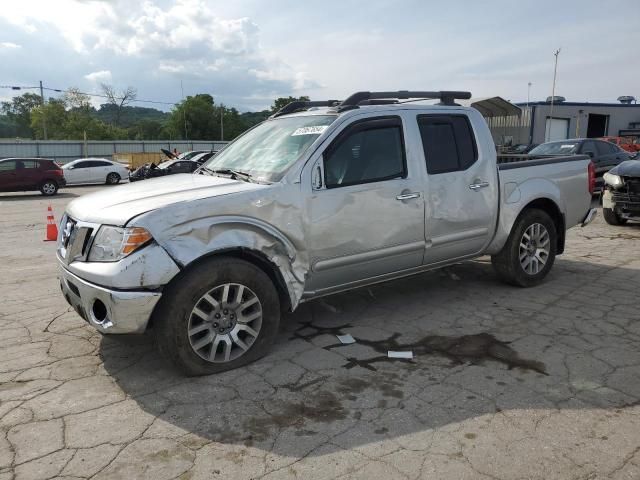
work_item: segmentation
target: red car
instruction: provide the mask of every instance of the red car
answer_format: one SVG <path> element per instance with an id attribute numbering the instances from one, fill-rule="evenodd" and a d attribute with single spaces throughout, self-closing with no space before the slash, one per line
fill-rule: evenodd
<path id="1" fill-rule="evenodd" d="M 55 163 L 51 160 L 47 159 L 33 158 L 9 158 L 0 160 L 0 192 L 9 192 L 39 190 L 43 195 L 48 196 L 55 195 L 59 188 L 66 184 L 62 169 Z"/>

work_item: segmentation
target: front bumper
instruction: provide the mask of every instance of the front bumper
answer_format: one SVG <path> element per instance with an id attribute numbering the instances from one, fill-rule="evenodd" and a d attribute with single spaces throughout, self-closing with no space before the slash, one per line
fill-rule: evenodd
<path id="1" fill-rule="evenodd" d="M 60 263 L 60 284 L 62 292 L 68 302 L 81 317 L 102 333 L 109 334 L 143 333 L 145 330 L 153 310 L 161 296 L 160 292 L 145 291 L 117 290 L 108 289 L 88 282 L 70 272 Z"/>

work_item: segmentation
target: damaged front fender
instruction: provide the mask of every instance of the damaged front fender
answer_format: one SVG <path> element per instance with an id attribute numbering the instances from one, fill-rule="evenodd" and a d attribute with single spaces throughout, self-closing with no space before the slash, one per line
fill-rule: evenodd
<path id="1" fill-rule="evenodd" d="M 182 269 L 204 257 L 232 250 L 247 250 L 268 261 L 276 269 L 285 286 L 291 308 L 295 309 L 302 298 L 309 262 L 304 243 L 298 208 L 295 201 L 286 201 L 286 193 L 275 198 L 256 194 L 250 198 L 243 195 L 184 203 L 166 211 L 152 211 L 135 219 L 135 225 L 147 228 L 155 239 Z"/>

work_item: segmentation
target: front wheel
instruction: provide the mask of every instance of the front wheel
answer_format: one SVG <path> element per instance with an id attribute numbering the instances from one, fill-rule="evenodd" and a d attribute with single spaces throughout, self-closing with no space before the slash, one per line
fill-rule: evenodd
<path id="1" fill-rule="evenodd" d="M 47 196 L 51 196 L 55 195 L 58 191 L 58 185 L 55 181 L 49 180 L 47 180 L 41 185 L 40 190 L 43 195 Z"/>
<path id="2" fill-rule="evenodd" d="M 603 216 L 605 220 L 609 225 L 618 226 L 623 225 L 627 223 L 627 219 L 621 217 L 616 213 L 614 209 L 608 208 L 603 208 Z"/>
<path id="3" fill-rule="evenodd" d="M 114 185 L 119 183 L 121 179 L 120 175 L 114 172 L 107 174 L 106 180 L 106 184 L 110 185 Z"/>
<path id="4" fill-rule="evenodd" d="M 253 361 L 266 354 L 278 330 L 280 315 L 280 309 L 278 293 L 270 279 L 261 269 L 246 261 L 233 258 L 213 258 L 205 260 L 177 279 L 165 289 L 155 314 L 156 341 L 160 352 L 187 375 L 206 375 L 233 369 Z"/>
<path id="5" fill-rule="evenodd" d="M 554 223 L 546 212 L 536 209 L 530 209 L 524 211 L 516 221 L 506 243 L 500 252 L 492 257 L 492 264 L 499 277 L 508 284 L 524 287 L 529 287 L 541 283 L 553 266 L 557 250 L 557 231 Z"/>

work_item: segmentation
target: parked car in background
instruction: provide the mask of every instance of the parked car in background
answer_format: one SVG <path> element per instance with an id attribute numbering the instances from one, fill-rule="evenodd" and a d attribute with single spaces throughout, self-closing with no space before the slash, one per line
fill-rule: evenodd
<path id="1" fill-rule="evenodd" d="M 84 158 L 66 164 L 62 166 L 67 184 L 87 184 L 96 183 L 117 184 L 123 179 L 128 179 L 129 175 L 128 167 L 120 163 L 100 158 Z"/>
<path id="2" fill-rule="evenodd" d="M 0 191 L 5 192 L 10 192 L 38 190 L 45 196 L 55 195 L 60 187 L 64 186 L 66 183 L 62 169 L 54 161 L 49 159 L 29 158 L 7 158 L 0 161 Z"/>
<path id="3" fill-rule="evenodd" d="M 531 150 L 528 155 L 535 156 L 578 155 L 587 155 L 593 160 L 596 171 L 596 192 L 601 192 L 604 186 L 603 175 L 613 167 L 630 158 L 627 152 L 614 144 L 603 140 L 586 138 L 587 139 L 571 139 L 549 142 L 541 144 Z"/>
<path id="4" fill-rule="evenodd" d="M 505 148 L 502 153 L 513 154 L 525 154 L 529 153 L 531 149 L 535 148 L 538 144 L 517 144 Z"/>
<path id="5" fill-rule="evenodd" d="M 604 175 L 605 188 L 602 196 L 603 214 L 606 222 L 611 225 L 621 225 L 626 224 L 628 220 L 635 221 L 640 221 L 640 160 L 629 160 L 619 164 Z"/>
<path id="6" fill-rule="evenodd" d="M 158 165 L 153 163 L 143 165 L 130 174 L 129 179 L 132 182 L 157 177 L 181 173 L 192 173 L 204 162 L 214 156 L 218 152 L 209 151 L 199 153 L 193 156 L 189 159 L 177 159 L 169 160 Z"/>
<path id="7" fill-rule="evenodd" d="M 454 98 L 471 98 L 468 92 L 398 92 L 358 92 L 343 102 L 293 102 L 266 121 L 245 133 L 191 174 L 120 187 L 117 197 L 106 191 L 86 195 L 69 203 L 62 221 L 64 226 L 57 252 L 63 296 L 87 322 L 102 333 L 142 333 L 152 324 L 161 353 L 191 376 L 219 372 L 243 365 L 264 355 L 277 334 L 281 312 L 295 310 L 300 303 L 329 294 L 410 275 L 488 254 L 500 279 L 525 288 L 541 283 L 564 248 L 567 228 L 590 223 L 596 210 L 591 208 L 595 172 L 589 156 L 562 156 L 498 164 L 493 140 L 486 122 L 477 110 L 456 105 Z M 381 99 L 440 98 L 439 105 L 366 103 Z"/>
<path id="8" fill-rule="evenodd" d="M 604 137 L 600 137 L 599 139 L 612 143 L 616 145 L 622 149 L 628 152 L 635 157 L 640 151 L 640 143 L 638 143 L 638 139 L 634 137 L 623 137 L 608 136 Z"/>
<path id="9" fill-rule="evenodd" d="M 191 159 L 197 155 L 209 153 L 213 150 L 195 150 L 183 152 L 177 155 L 169 150 L 162 148 L 161 151 L 170 159 L 178 159 L 187 160 Z"/>

